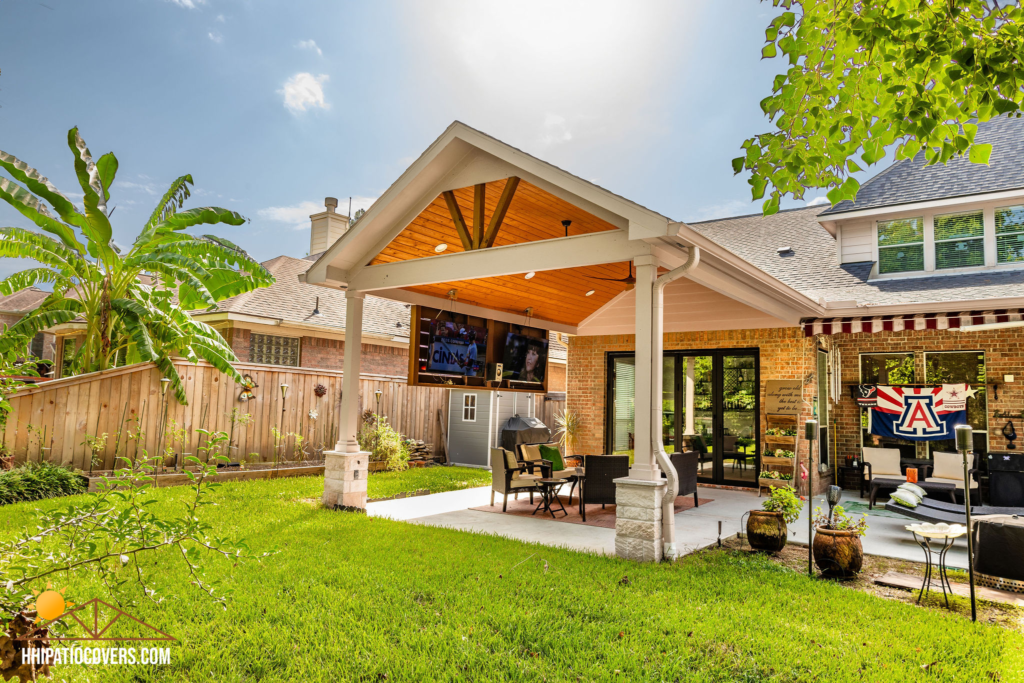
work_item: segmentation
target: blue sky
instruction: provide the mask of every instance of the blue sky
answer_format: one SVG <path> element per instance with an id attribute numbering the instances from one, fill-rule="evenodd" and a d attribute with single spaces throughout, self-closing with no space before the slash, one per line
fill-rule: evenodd
<path id="1" fill-rule="evenodd" d="M 301 257 L 308 251 L 308 214 L 320 210 L 327 194 L 365 208 L 456 118 L 674 219 L 690 221 L 755 212 L 744 177 L 734 177 L 729 164 L 744 138 L 769 128 L 758 106 L 783 63 L 759 60 L 764 28 L 773 15 L 771 4 L 745 0 L 665 2 L 461 2 L 457 1 L 344 3 L 225 0 L 0 0 L 0 148 L 30 163 L 78 200 L 66 132 L 77 124 L 95 156 L 113 150 L 121 163 L 111 202 L 116 240 L 129 244 L 171 179 L 191 172 L 197 186 L 190 206 L 218 205 L 237 210 L 252 220 L 242 227 L 218 226 L 215 230 L 263 260 L 283 253 Z M 6 205 L 0 205 L 0 225 L 32 226 Z M 10 262 L 0 264 L 0 275 L 18 269 Z"/>

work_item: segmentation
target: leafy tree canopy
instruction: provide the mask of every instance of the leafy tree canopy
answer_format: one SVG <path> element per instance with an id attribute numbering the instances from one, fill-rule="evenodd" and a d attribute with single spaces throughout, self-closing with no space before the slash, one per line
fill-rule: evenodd
<path id="1" fill-rule="evenodd" d="M 785 10 L 768 25 L 762 58 L 783 57 L 789 69 L 773 79 L 772 94 L 761 101 L 761 107 L 776 129 L 744 141 L 745 155 L 732 160 L 735 173 L 749 171 L 753 199 L 763 199 L 764 215 L 776 213 L 783 195 L 803 199 L 806 188 L 831 188 L 827 195 L 832 204 L 855 198 L 860 184 L 850 175 L 884 159 L 887 148 L 894 147 L 895 159 L 908 159 L 923 151 L 927 164 L 944 163 L 954 156 L 967 155 L 972 163 L 988 164 L 992 145 L 974 143 L 978 123 L 1001 115 L 1020 116 L 1024 75 L 1024 38 L 1021 5 L 987 0 L 772 0 L 773 6 Z"/>
<path id="2" fill-rule="evenodd" d="M 24 340 L 44 329 L 81 319 L 86 337 L 69 363 L 74 372 L 93 372 L 128 363 L 154 361 L 171 383 L 179 402 L 186 403 L 184 388 L 170 358 L 179 355 L 193 362 L 204 359 L 237 381 L 242 381 L 232 363 L 238 361 L 221 336 L 213 328 L 190 317 L 189 311 L 214 308 L 217 302 L 275 282 L 269 272 L 233 243 L 213 235 L 193 236 L 183 231 L 192 226 L 221 223 L 240 226 L 246 220 L 236 212 L 214 206 L 182 210 L 193 183 L 191 176 L 182 176 L 173 182 L 127 252 L 114 243 L 107 204 L 118 167 L 116 156 L 109 152 L 95 161 L 76 127 L 68 132 L 68 145 L 73 155 L 75 172 L 84 195 L 82 211 L 38 171 L 12 155 L 0 150 L 0 166 L 12 179 L 0 177 L 0 198 L 35 223 L 46 234 L 15 227 L 0 227 L 0 257 L 33 259 L 41 265 L 15 274 L 0 282 L 0 293 L 9 294 L 40 283 L 52 285 L 53 291 L 38 308 L 21 319 L 0 338 L 0 353 L 24 349 Z"/>

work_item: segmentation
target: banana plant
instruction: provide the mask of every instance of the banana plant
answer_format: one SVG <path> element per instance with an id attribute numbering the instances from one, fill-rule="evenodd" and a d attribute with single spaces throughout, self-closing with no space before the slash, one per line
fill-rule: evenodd
<path id="1" fill-rule="evenodd" d="M 214 206 L 182 210 L 194 181 L 189 174 L 176 179 L 170 186 L 127 251 L 114 243 L 107 205 L 119 163 L 112 152 L 95 161 L 75 127 L 67 137 L 83 198 L 80 209 L 35 169 L 10 154 L 0 151 L 0 166 L 12 179 L 0 177 L 0 198 L 33 222 L 42 232 L 13 227 L 0 227 L 0 257 L 32 259 L 40 265 L 0 280 L 0 293 L 7 295 L 33 285 L 51 285 L 53 291 L 38 308 L 0 334 L 0 354 L 42 330 L 80 319 L 85 324 L 85 340 L 67 361 L 74 373 L 98 371 L 127 363 L 154 362 L 169 381 L 179 402 L 187 401 L 182 381 L 170 359 L 180 355 L 193 363 L 202 358 L 236 381 L 243 379 L 233 365 L 238 359 L 215 329 L 189 316 L 189 311 L 214 309 L 218 301 L 273 284 L 273 276 L 239 247 L 225 239 L 209 235 L 196 236 L 183 231 L 204 224 L 242 225 L 247 220 L 236 212 Z"/>

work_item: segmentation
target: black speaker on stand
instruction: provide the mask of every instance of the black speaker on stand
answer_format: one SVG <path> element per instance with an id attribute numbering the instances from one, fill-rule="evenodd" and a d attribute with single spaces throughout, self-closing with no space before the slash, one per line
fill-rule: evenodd
<path id="1" fill-rule="evenodd" d="M 1024 453 L 1012 452 L 989 452 L 988 457 L 989 483 L 989 505 L 997 507 L 1024 507 Z"/>

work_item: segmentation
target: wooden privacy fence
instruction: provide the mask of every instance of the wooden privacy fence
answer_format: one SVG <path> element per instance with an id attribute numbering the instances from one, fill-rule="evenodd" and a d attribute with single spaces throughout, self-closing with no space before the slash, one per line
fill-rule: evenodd
<path id="1" fill-rule="evenodd" d="M 116 455 L 135 459 L 144 449 L 151 458 L 171 446 L 180 460 L 182 454 L 202 457 L 200 429 L 231 433 L 231 461 L 273 462 L 276 438 L 271 429 L 302 436 L 305 455 L 297 449 L 295 436 L 284 438 L 279 457 L 282 461 L 311 459 L 324 449 L 332 449 L 337 439 L 343 372 L 245 363 L 235 364 L 240 373 L 250 375 L 257 385 L 249 402 L 238 400 L 243 388 L 204 361 L 194 365 L 182 359 L 174 362 L 185 386 L 188 405 L 180 405 L 168 389 L 165 403 L 161 394 L 161 372 L 150 362 L 50 381 L 23 389 L 9 397 L 12 407 L 3 434 L 3 446 L 17 462 L 46 460 L 72 466 L 84 471 L 112 469 Z M 377 410 L 375 391 L 381 390 L 380 411 L 401 434 L 440 448 L 441 438 L 438 411 L 447 419 L 448 389 L 408 386 L 404 377 L 365 374 L 359 379 L 361 410 Z M 90 457 L 89 439 L 106 434 L 106 442 Z M 250 415 L 248 425 L 231 419 L 233 415 Z M 288 396 L 282 401 L 280 385 L 288 385 Z M 314 391 L 319 384 L 327 390 L 319 398 Z M 173 455 L 164 464 L 175 464 Z"/>

